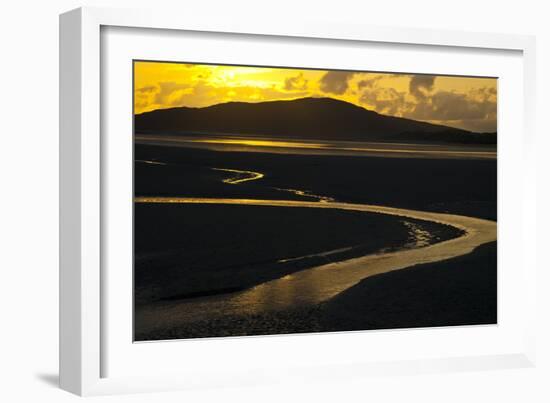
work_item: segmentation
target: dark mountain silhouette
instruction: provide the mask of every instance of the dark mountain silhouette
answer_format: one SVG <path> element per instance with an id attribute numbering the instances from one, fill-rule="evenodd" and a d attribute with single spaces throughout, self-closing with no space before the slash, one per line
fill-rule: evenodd
<path id="1" fill-rule="evenodd" d="M 442 142 L 488 144 L 496 144 L 496 133 L 490 134 L 473 133 L 469 131 L 402 118 L 383 115 L 344 101 L 328 98 L 302 98 L 294 100 L 259 102 L 260 103 L 231 102 L 200 108 L 181 107 L 157 110 L 140 114 L 135 116 L 135 133 L 140 134 L 223 134 L 260 135 L 279 138 L 366 141 L 401 141 Z"/>

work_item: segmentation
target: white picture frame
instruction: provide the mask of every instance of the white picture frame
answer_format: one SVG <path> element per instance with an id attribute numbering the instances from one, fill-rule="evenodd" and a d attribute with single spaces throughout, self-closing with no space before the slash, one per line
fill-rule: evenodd
<path id="1" fill-rule="evenodd" d="M 255 40 L 285 38 L 294 41 L 323 40 L 340 41 L 335 43 L 376 43 L 380 45 L 407 45 L 451 49 L 471 49 L 481 54 L 492 50 L 517 52 L 521 60 L 521 82 L 523 90 L 519 102 L 523 106 L 519 124 L 521 153 L 514 162 L 504 159 L 505 165 L 515 164 L 520 182 L 522 186 L 513 208 L 503 211 L 506 216 L 521 214 L 520 233 L 524 241 L 515 259 L 520 263 L 524 281 L 517 284 L 526 302 L 521 306 L 527 312 L 535 312 L 536 268 L 534 242 L 525 242 L 526 236 L 535 237 L 534 195 L 535 185 L 532 175 L 535 171 L 533 152 L 535 145 L 534 122 L 535 64 L 535 42 L 532 36 L 374 27 L 363 25 L 348 25 L 321 21 L 292 26 L 267 21 L 215 20 L 148 10 L 124 10 L 97 8 L 81 8 L 61 15 L 60 20 L 60 384 L 63 389 L 81 395 L 128 393 L 229 385 L 239 385 L 311 379 L 327 379 L 375 374 L 403 374 L 533 366 L 535 362 L 535 317 L 530 313 L 513 331 L 522 334 L 522 343 L 515 339 L 498 353 L 482 351 L 461 355 L 442 349 L 419 358 L 408 357 L 372 360 L 357 359 L 343 362 L 317 360 L 308 364 L 306 355 L 282 367 L 280 363 L 271 367 L 268 359 L 260 374 L 250 363 L 222 366 L 217 370 L 198 372 L 194 375 L 187 370 L 194 365 L 193 359 L 177 364 L 166 373 L 124 374 L 124 369 L 111 376 L 105 368 L 106 357 L 110 355 L 105 328 L 110 306 L 104 302 L 106 293 L 103 281 L 104 247 L 102 233 L 102 203 L 105 175 L 105 143 L 100 134 L 105 130 L 102 120 L 102 63 L 102 29 L 109 27 L 164 30 L 225 35 L 253 36 Z M 259 337 L 232 342 L 231 349 L 250 349 L 252 355 L 270 347 Z M 271 346 L 292 343 L 305 349 L 311 335 L 267 337 Z M 341 335 L 325 336 L 327 344 L 345 336 L 346 343 L 360 343 L 366 335 L 356 331 L 352 336 Z M 229 347 L 226 341 L 205 340 L 191 347 L 199 350 L 208 343 L 221 351 Z M 400 340 L 416 337 L 412 332 L 390 333 L 378 332 L 376 337 L 396 337 Z M 433 340 L 444 336 L 436 330 L 419 336 Z M 165 352 L 179 348 L 177 343 L 167 343 L 163 348 Z"/>

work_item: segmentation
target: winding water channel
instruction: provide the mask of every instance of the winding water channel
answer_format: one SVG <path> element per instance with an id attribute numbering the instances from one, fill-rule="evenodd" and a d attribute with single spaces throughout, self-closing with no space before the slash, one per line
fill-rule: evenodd
<path id="1" fill-rule="evenodd" d="M 329 299 L 356 284 L 367 277 L 420 264 L 440 261 L 469 253 L 478 246 L 497 240 L 497 222 L 459 215 L 404 209 L 393 207 L 339 202 L 326 200 L 322 202 L 316 201 L 271 200 L 175 197 L 136 197 L 135 203 L 218 204 L 252 206 L 268 206 L 292 208 L 315 208 L 349 210 L 383 214 L 434 222 L 453 226 L 464 231 L 462 236 L 427 246 L 422 246 L 395 251 L 376 253 L 311 268 L 264 283 L 247 290 L 235 293 L 153 304 L 136 311 L 136 317 L 144 328 L 151 330 L 164 328 L 168 325 L 175 326 L 199 320 L 214 319 L 233 314 L 260 314 L 276 310 L 284 310 L 299 306 L 315 305 Z"/>

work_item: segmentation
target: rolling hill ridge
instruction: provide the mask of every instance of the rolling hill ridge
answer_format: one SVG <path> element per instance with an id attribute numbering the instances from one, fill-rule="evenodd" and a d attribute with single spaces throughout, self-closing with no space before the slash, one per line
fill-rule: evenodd
<path id="1" fill-rule="evenodd" d="M 240 102 L 229 102 L 200 108 L 181 107 L 155 110 L 134 116 L 135 134 L 183 135 L 188 134 L 233 134 L 267 136 L 274 138 L 281 138 L 359 141 L 413 141 L 434 143 L 489 144 L 496 144 L 496 133 L 475 133 L 460 129 L 397 117 L 383 115 L 347 102 L 330 98 L 303 98 L 293 100 L 271 101 L 254 103 Z"/>

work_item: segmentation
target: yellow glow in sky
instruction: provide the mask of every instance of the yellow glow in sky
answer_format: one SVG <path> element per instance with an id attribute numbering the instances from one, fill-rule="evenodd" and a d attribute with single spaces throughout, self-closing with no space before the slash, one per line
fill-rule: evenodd
<path id="1" fill-rule="evenodd" d="M 184 106 L 191 107 L 203 107 L 230 101 L 256 102 L 313 97 L 330 97 L 346 101 L 383 114 L 432 122 L 479 132 L 496 132 L 497 80 L 492 78 L 479 78 L 360 72 L 210 65 L 155 62 L 134 62 L 134 108 L 136 114 L 158 109 Z"/>

